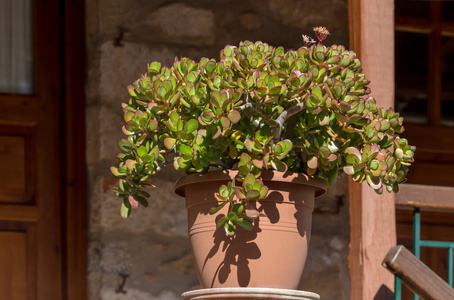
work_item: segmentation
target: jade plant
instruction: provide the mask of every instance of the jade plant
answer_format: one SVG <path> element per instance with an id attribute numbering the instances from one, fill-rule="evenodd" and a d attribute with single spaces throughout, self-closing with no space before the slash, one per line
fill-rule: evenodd
<path id="1" fill-rule="evenodd" d="M 248 202 L 267 198 L 268 188 L 261 180 L 262 170 L 300 172 L 321 180 L 328 186 L 333 184 L 342 170 L 358 182 L 365 182 L 380 195 L 383 191 L 397 192 L 400 183 L 405 181 L 409 166 L 413 161 L 415 147 L 399 136 L 404 130 L 402 117 L 391 108 L 386 109 L 377 107 L 356 54 L 339 45 L 326 46 L 321 43 L 329 34 L 325 27 L 316 27 L 315 31 L 318 41 L 303 35 L 303 46 L 297 50 L 286 51 L 281 47 L 273 47 L 265 43 L 245 41 L 236 46 L 227 46 L 220 51 L 220 62 L 203 57 L 198 63 L 188 58 L 176 59 L 170 69 L 155 61 L 148 65 L 148 71 L 127 88 L 131 97 L 123 106 L 125 124 L 122 129 L 127 137 L 119 142 L 119 166 L 110 168 L 120 183 L 113 190 L 122 199 L 121 215 L 128 218 L 133 207 L 148 206 L 146 188 L 154 185 L 147 179 L 168 164 L 173 164 L 174 169 L 188 173 L 203 173 L 215 169 L 238 169 L 238 175 L 226 185 L 220 186 L 217 196 L 221 204 L 209 212 L 213 214 L 228 204 L 229 212 L 219 220 L 218 227 L 223 226 L 228 235 L 235 235 L 236 225 L 252 230 L 252 220 L 261 216 Z"/>

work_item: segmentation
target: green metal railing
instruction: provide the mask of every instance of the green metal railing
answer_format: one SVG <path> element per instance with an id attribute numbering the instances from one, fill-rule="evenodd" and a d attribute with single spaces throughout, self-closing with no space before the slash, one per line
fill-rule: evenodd
<path id="1" fill-rule="evenodd" d="M 423 247 L 448 248 L 448 284 L 453 288 L 453 273 L 454 265 L 453 261 L 454 251 L 454 242 L 440 241 L 425 240 L 421 240 L 421 213 L 419 207 L 414 207 L 413 224 L 413 252 L 416 257 L 420 260 L 420 248 Z M 395 276 L 395 289 L 394 300 L 401 300 L 402 287 L 401 286 L 401 280 L 399 276 Z M 415 294 L 413 294 L 413 300 L 417 300 L 420 298 Z"/>

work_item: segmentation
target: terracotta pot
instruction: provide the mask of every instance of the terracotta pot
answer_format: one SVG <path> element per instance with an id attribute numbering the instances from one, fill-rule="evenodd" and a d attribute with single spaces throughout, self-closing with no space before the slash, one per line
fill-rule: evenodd
<path id="1" fill-rule="evenodd" d="M 324 184 L 303 174 L 268 171 L 262 172 L 262 179 L 269 188 L 268 199 L 250 203 L 266 215 L 254 221 L 254 229 L 250 231 L 245 230 L 238 226 L 235 237 L 227 237 L 223 228 L 216 228 L 217 221 L 227 213 L 227 206 L 214 215 L 210 215 L 209 211 L 220 203 L 214 195 L 218 193 L 220 185 L 228 183 L 237 173 L 237 171 L 217 171 L 203 174 L 192 174 L 179 179 L 175 186 L 175 192 L 179 195 L 186 197 L 186 206 L 188 213 L 188 229 L 195 267 L 200 283 L 204 288 L 231 287 L 264 287 L 273 288 L 296 289 L 300 280 L 306 260 L 308 246 L 310 239 L 312 214 L 315 197 L 324 194 L 325 190 Z"/>

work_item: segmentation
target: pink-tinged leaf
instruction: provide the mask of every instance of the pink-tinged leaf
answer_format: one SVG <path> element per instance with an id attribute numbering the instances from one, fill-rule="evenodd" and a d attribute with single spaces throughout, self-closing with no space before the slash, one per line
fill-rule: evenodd
<path id="1" fill-rule="evenodd" d="M 241 115 L 238 111 L 234 110 L 233 110 L 228 114 L 227 118 L 228 117 L 232 123 L 236 123 L 240 121 L 241 117 Z"/>
<path id="2" fill-rule="evenodd" d="M 254 166 L 260 169 L 262 169 L 264 165 L 263 160 L 253 159 L 252 162 Z"/>
<path id="3" fill-rule="evenodd" d="M 133 170 L 135 165 L 137 162 L 133 160 L 129 159 L 127 159 L 125 163 L 127 168 L 132 171 Z"/>
<path id="4" fill-rule="evenodd" d="M 337 159 L 337 155 L 333 154 L 332 154 L 328 156 L 327 160 L 330 162 L 332 162 L 336 160 Z"/>
<path id="5" fill-rule="evenodd" d="M 261 213 L 254 208 L 249 204 L 246 207 L 245 212 L 248 217 L 252 219 L 256 219 L 256 218 L 260 217 Z"/>
<path id="6" fill-rule="evenodd" d="M 223 116 L 220 118 L 220 122 L 223 128 L 225 129 L 230 127 L 230 120 L 226 117 Z"/>
<path id="7" fill-rule="evenodd" d="M 381 127 L 381 122 L 378 120 L 372 120 L 371 125 L 372 126 L 378 131 L 380 131 Z"/>
<path id="8" fill-rule="evenodd" d="M 125 126 L 122 126 L 122 130 L 125 135 L 133 135 L 133 133 L 127 130 L 126 130 Z"/>
<path id="9" fill-rule="evenodd" d="M 267 154 L 263 157 L 264 167 L 266 169 L 268 169 L 268 167 L 270 160 L 270 156 L 271 155 Z"/>
<path id="10" fill-rule="evenodd" d="M 146 133 L 142 135 L 137 141 L 138 143 L 141 142 L 146 138 L 147 138 L 148 135 Z"/>
<path id="11" fill-rule="evenodd" d="M 218 127 L 216 127 L 217 129 L 216 133 L 213 135 L 213 139 L 216 139 L 220 137 L 218 136 L 220 136 L 222 132 L 220 128 Z"/>
<path id="12" fill-rule="evenodd" d="M 134 89 L 133 85 L 129 85 L 128 87 L 128 91 L 129 93 L 132 97 L 136 97 L 137 96 L 134 90 Z"/>
<path id="13" fill-rule="evenodd" d="M 348 166 L 344 166 L 343 169 L 345 173 L 349 175 L 353 175 L 355 173 L 354 168 L 353 166 L 349 165 Z"/>
<path id="14" fill-rule="evenodd" d="M 131 119 L 135 116 L 133 112 L 129 111 L 128 111 L 124 114 L 124 118 L 125 122 L 127 122 L 131 120 L 133 120 Z"/>
<path id="15" fill-rule="evenodd" d="M 130 120 L 132 121 L 128 121 L 125 126 L 126 130 L 130 131 L 131 132 L 135 131 L 139 129 L 139 125 L 134 121 Z"/>
<path id="16" fill-rule="evenodd" d="M 366 179 L 369 186 L 375 190 L 381 188 L 382 186 L 382 182 L 381 177 L 377 177 L 368 175 L 366 175 Z"/>
<path id="17" fill-rule="evenodd" d="M 128 198 L 129 202 L 133 208 L 137 208 L 139 204 L 139 202 L 135 200 L 133 196 L 130 195 Z"/>
<path id="18" fill-rule="evenodd" d="M 155 131 L 158 127 L 158 122 L 154 119 L 152 119 L 148 121 L 147 130 L 151 131 Z"/>
<path id="19" fill-rule="evenodd" d="M 351 154 L 357 157 L 358 161 L 362 160 L 361 159 L 361 153 L 357 148 L 353 147 L 348 147 L 345 151 L 346 155 Z"/>
<path id="20" fill-rule="evenodd" d="M 241 200 L 245 199 L 246 197 L 243 192 L 243 189 L 240 187 L 235 187 L 235 193 L 237 197 Z"/>
<path id="21" fill-rule="evenodd" d="M 316 156 L 315 156 L 310 159 L 309 159 L 307 163 L 308 167 L 312 169 L 316 169 L 318 165 L 318 160 Z"/>
<path id="22" fill-rule="evenodd" d="M 371 154 L 372 153 L 376 153 L 380 151 L 380 147 L 378 145 L 374 144 L 373 143 L 370 147 Z"/>
<path id="23" fill-rule="evenodd" d="M 118 177 L 123 175 L 125 174 L 120 174 L 120 171 L 119 173 L 118 168 L 112 166 L 110 169 L 113 175 L 117 176 Z"/>
<path id="24" fill-rule="evenodd" d="M 176 139 L 174 138 L 167 137 L 166 139 L 165 137 L 164 143 L 165 147 L 170 150 L 172 150 L 176 142 Z"/>
<path id="25" fill-rule="evenodd" d="M 247 139 L 244 141 L 244 145 L 249 152 L 253 152 L 254 142 L 251 140 Z"/>

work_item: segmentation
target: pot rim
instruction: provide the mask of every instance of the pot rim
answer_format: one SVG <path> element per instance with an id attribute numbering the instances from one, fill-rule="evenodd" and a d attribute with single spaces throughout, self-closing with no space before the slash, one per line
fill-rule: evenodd
<path id="1" fill-rule="evenodd" d="M 283 172 L 272 170 L 262 170 L 262 181 L 275 181 L 288 183 L 301 184 L 311 186 L 315 188 L 315 197 L 317 197 L 325 194 L 327 189 L 325 184 L 321 180 L 313 178 L 303 173 Z M 222 171 L 211 171 L 204 173 L 196 173 L 187 175 L 177 180 L 175 184 L 174 191 L 179 196 L 185 197 L 185 186 L 196 183 L 231 180 L 238 172 L 238 170 L 224 170 Z"/>

